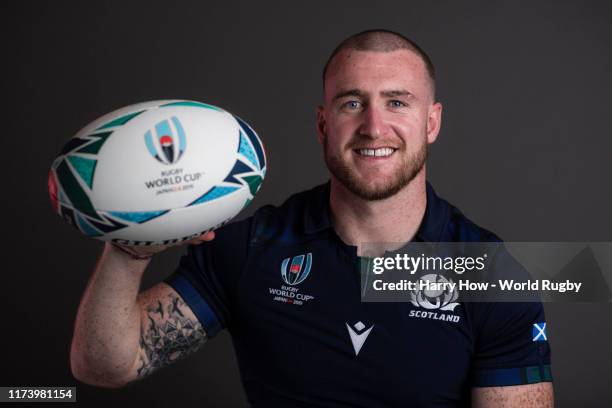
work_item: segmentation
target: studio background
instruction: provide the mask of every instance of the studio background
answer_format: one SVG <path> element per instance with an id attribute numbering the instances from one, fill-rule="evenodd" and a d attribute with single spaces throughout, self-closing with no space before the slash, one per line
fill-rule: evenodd
<path id="1" fill-rule="evenodd" d="M 0 386 L 76 386 L 79 405 L 88 406 L 144 401 L 150 406 L 246 406 L 229 335 L 225 331 L 209 342 L 197 354 L 144 380 L 117 391 L 84 386 L 71 376 L 68 357 L 76 308 L 104 244 L 84 237 L 52 213 L 47 191 L 47 171 L 62 145 L 88 122 L 116 108 L 142 101 L 170 98 L 194 99 L 220 106 L 250 122 L 264 141 L 269 159 L 269 173 L 258 196 L 241 218 L 267 203 L 280 204 L 290 194 L 327 181 L 327 173 L 315 135 L 315 107 L 321 100 L 321 70 L 332 49 L 348 35 L 370 28 L 385 28 L 405 33 L 428 52 L 437 68 L 438 99 L 444 104 L 442 130 L 428 160 L 428 177 L 440 195 L 461 209 L 470 219 L 510 241 L 611 241 L 612 143 L 609 132 L 611 79 L 612 13 L 607 2 L 573 1 L 407 1 L 213 2 L 26 1 L 2 6 L 3 95 L 3 215 L 2 355 Z M 546 304 L 557 407 L 612 407 L 611 304 L 577 304 Z M 145 276 L 145 289 L 173 272 L 183 249 L 178 247 L 156 257 Z"/>

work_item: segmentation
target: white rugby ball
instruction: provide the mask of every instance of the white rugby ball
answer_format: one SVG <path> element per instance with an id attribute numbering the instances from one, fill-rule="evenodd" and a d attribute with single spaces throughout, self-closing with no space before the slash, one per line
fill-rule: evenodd
<path id="1" fill-rule="evenodd" d="M 161 100 L 131 105 L 107 114 L 84 127 L 67 143 L 53 162 L 49 173 L 48 186 L 53 208 L 63 219 L 90 237 L 130 245 L 176 244 L 221 226 L 237 215 L 253 199 L 266 174 L 266 158 L 262 143 L 252 128 L 239 118 L 220 108 L 199 102 L 183 100 Z"/>

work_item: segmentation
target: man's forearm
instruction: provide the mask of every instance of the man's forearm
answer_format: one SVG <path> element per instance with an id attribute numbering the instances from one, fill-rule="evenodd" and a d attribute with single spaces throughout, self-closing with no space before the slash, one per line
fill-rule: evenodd
<path id="1" fill-rule="evenodd" d="M 111 246 L 107 243 L 81 300 L 77 314 L 71 350 L 71 365 L 73 373 L 77 378 L 100 386 L 119 386 L 123 384 L 122 376 L 126 374 L 138 355 L 140 331 L 140 310 L 137 300 L 142 276 L 149 262 L 130 259 L 128 255 Z"/>

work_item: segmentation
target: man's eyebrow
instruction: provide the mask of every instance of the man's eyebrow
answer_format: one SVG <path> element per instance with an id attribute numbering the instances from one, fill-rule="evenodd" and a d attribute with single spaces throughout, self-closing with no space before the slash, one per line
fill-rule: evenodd
<path id="1" fill-rule="evenodd" d="M 412 93 L 407 90 L 403 89 L 394 89 L 390 90 L 385 90 L 380 92 L 380 95 L 387 97 L 391 97 L 406 96 L 412 98 L 416 97 Z M 366 96 L 366 93 L 358 89 L 349 89 L 351 90 L 346 90 L 338 92 L 333 98 L 332 100 L 335 101 L 344 97 L 351 96 L 360 97 L 362 98 Z"/>
<path id="2" fill-rule="evenodd" d="M 406 96 L 414 98 L 416 96 L 410 92 L 406 90 L 402 89 L 397 89 L 399 90 L 389 90 L 381 91 L 380 93 L 382 96 L 389 97 Z"/>
<path id="3" fill-rule="evenodd" d="M 348 96 L 364 97 L 365 95 L 363 92 L 358 89 L 351 89 L 349 90 L 341 91 L 334 96 L 332 100 L 335 101 L 341 98 Z"/>

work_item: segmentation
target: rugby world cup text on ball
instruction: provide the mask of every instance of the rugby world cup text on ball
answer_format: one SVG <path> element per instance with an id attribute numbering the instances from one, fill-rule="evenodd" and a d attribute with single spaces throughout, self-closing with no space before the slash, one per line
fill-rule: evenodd
<path id="1" fill-rule="evenodd" d="M 176 168 L 167 170 L 161 171 L 160 177 L 156 179 L 145 181 L 145 185 L 147 189 L 160 188 L 156 191 L 156 195 L 170 192 L 183 191 L 193 188 L 193 184 L 188 184 L 196 181 L 202 177 L 205 173 L 204 172 L 186 173 L 182 173 L 184 172 L 183 168 Z"/>

